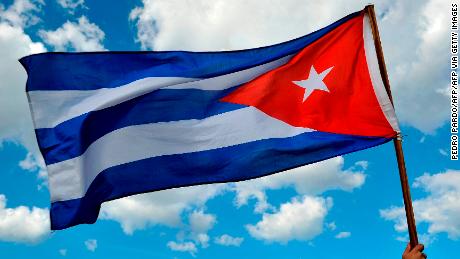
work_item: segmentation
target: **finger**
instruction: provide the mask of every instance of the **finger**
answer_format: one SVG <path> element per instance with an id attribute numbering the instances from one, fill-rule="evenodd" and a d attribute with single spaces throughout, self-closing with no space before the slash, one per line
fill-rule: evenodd
<path id="1" fill-rule="evenodd" d="M 427 257 L 428 256 L 424 253 L 420 254 L 422 255 L 422 257 L 426 259 Z"/>
<path id="2" fill-rule="evenodd" d="M 414 249 L 411 250 L 414 251 L 420 252 L 424 250 L 424 245 L 423 244 L 419 244 L 415 246 Z"/>
<path id="3" fill-rule="evenodd" d="M 411 243 L 408 243 L 404 251 L 404 254 L 409 253 L 411 249 L 410 244 Z"/>

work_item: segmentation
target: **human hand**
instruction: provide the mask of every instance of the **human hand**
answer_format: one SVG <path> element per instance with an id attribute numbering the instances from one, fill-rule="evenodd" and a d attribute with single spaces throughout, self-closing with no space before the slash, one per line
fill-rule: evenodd
<path id="1" fill-rule="evenodd" d="M 421 244 L 419 244 L 416 246 L 411 250 L 410 244 L 408 244 L 402 256 L 402 259 L 423 259 L 427 258 L 427 254 L 421 252 L 424 250 L 424 246 Z"/>

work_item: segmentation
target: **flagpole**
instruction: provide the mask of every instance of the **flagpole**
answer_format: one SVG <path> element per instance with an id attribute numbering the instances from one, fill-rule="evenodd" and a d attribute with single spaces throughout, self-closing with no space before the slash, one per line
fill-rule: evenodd
<path id="1" fill-rule="evenodd" d="M 399 173 L 403 196 L 404 202 L 411 247 L 415 247 L 418 243 L 418 239 L 417 235 L 415 219 L 413 210 L 409 184 L 407 175 L 406 170 L 403 151 L 402 146 L 402 140 L 400 134 L 394 139 L 394 143 L 398 165 Z M 393 105 L 393 101 L 389 81 L 384 59 L 375 13 L 374 9 L 374 5 L 367 5 L 364 10 L 368 14 L 372 30 L 380 71 L 383 82 L 391 102 Z"/>

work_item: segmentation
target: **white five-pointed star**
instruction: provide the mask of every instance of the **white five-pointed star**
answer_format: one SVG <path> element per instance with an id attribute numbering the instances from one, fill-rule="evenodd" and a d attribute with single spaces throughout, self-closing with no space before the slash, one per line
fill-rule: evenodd
<path id="1" fill-rule="evenodd" d="M 334 67 L 331 67 L 318 74 L 314 67 L 312 65 L 308 78 L 305 80 L 297 81 L 293 81 L 295 84 L 303 88 L 305 88 L 305 90 L 303 98 L 303 103 L 309 97 L 314 90 L 322 90 L 328 92 L 329 92 L 329 90 L 323 80 L 326 76 L 333 68 Z"/>

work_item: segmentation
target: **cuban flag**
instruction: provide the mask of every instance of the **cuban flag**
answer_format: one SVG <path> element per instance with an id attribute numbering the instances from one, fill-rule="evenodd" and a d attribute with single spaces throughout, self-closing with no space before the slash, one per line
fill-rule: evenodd
<path id="1" fill-rule="evenodd" d="M 134 194 L 193 185 L 246 180 L 267 175 L 382 144 L 396 138 L 399 129 L 394 110 L 384 86 L 380 72 L 369 18 L 363 10 L 349 15 L 324 28 L 302 37 L 272 46 L 244 50 L 217 52 L 197 52 L 175 51 L 55 53 L 44 53 L 24 57 L 20 61 L 28 73 L 27 92 L 39 147 L 47 165 L 51 203 L 51 229 L 58 230 L 85 223 L 95 223 L 102 202 Z"/>

